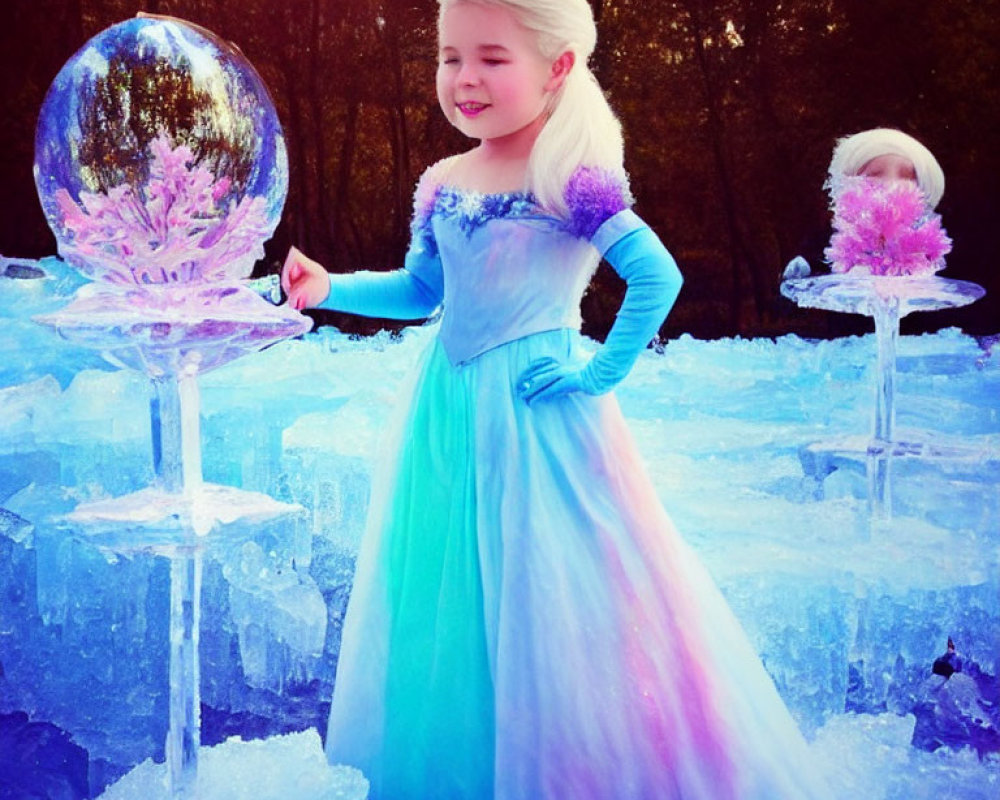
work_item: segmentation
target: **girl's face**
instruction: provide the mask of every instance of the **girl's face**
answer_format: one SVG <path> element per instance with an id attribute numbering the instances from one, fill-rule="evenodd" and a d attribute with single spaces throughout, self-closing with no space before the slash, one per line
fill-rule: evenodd
<path id="1" fill-rule="evenodd" d="M 892 182 L 897 181 L 917 181 L 916 171 L 913 162 L 909 159 L 897 154 L 883 154 L 867 162 L 859 172 L 859 176 L 878 179 Z"/>
<path id="2" fill-rule="evenodd" d="M 552 90 L 562 82 L 559 70 L 539 52 L 535 35 L 520 24 L 508 8 L 459 1 L 444 12 L 439 25 L 439 64 L 437 72 L 437 95 L 442 109 L 451 123 L 468 136 L 485 141 L 498 141 L 521 135 L 534 137 L 543 125 L 547 100 Z"/>

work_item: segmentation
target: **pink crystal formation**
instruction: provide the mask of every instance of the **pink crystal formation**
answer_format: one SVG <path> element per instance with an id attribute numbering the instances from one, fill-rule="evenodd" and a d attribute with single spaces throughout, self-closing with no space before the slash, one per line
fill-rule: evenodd
<path id="1" fill-rule="evenodd" d="M 138 188 L 126 183 L 110 189 L 106 194 L 81 191 L 78 204 L 64 188 L 55 193 L 64 228 L 73 235 L 60 242 L 63 256 L 90 277 L 116 284 L 135 285 L 168 285 L 241 280 L 250 274 L 255 260 L 263 255 L 262 244 L 270 234 L 265 198 L 249 196 L 225 200 L 231 184 L 227 177 L 216 178 L 208 169 L 197 164 L 192 150 L 185 144 L 174 145 L 163 132 L 151 143 L 149 177 L 144 187 Z"/>
<path id="2" fill-rule="evenodd" d="M 887 276 L 930 276 L 944 268 L 946 254 L 950 252 L 952 243 L 941 223 L 940 216 L 930 210 L 924 196 L 916 184 L 907 181 L 890 182 L 861 177 L 843 179 L 833 191 L 834 231 L 825 255 L 834 273 Z"/>
<path id="3" fill-rule="evenodd" d="M 35 319 L 58 329 L 65 338 L 82 345 L 100 349 L 111 362 L 143 371 L 154 378 L 186 372 L 203 372 L 310 329 L 312 321 L 286 305 L 274 306 L 245 284 L 270 232 L 265 197 L 230 198 L 230 181 L 199 165 L 191 149 L 161 133 L 150 145 L 149 179 L 139 188 L 127 183 L 112 188 L 106 193 L 80 192 L 79 203 L 63 188 L 55 193 L 63 228 L 71 235 L 60 237 L 60 253 L 95 281 L 80 288 L 67 308 Z"/>

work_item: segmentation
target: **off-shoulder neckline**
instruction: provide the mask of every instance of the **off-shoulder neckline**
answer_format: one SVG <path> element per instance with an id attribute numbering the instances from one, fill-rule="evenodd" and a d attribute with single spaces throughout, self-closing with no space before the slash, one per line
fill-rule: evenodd
<path id="1" fill-rule="evenodd" d="M 441 183 L 437 187 L 438 192 L 455 195 L 463 197 L 478 198 L 502 198 L 523 199 L 531 202 L 535 202 L 534 195 L 529 191 L 523 189 L 507 191 L 495 191 L 491 192 L 462 187 L 453 184 Z"/>

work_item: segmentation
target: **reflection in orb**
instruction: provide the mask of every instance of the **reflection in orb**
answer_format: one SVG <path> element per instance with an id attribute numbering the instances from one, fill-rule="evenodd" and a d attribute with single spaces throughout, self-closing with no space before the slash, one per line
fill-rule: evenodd
<path id="1" fill-rule="evenodd" d="M 35 176 L 42 207 L 57 238 L 60 254 L 91 277 L 112 282 L 146 285 L 235 280 L 248 276 L 280 218 L 288 184 L 286 147 L 274 106 L 259 76 L 239 50 L 204 29 L 170 18 L 135 18 L 116 25 L 95 36 L 61 69 L 45 99 L 37 126 Z"/>

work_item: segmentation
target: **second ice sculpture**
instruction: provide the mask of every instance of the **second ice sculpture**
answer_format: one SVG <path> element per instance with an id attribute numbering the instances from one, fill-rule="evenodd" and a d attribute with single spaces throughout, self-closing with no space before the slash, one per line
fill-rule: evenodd
<path id="1" fill-rule="evenodd" d="M 62 524 L 117 554 L 145 550 L 167 557 L 171 564 L 170 656 L 170 720 L 166 747 L 171 797 L 196 797 L 200 723 L 199 615 L 203 556 L 256 525 L 286 519 L 291 531 L 303 510 L 262 494 L 202 482 L 198 374 L 310 329 L 311 320 L 286 306 L 274 306 L 262 298 L 246 281 L 280 217 L 287 190 L 287 155 L 275 109 L 260 78 L 238 49 L 203 29 L 169 17 L 142 17 L 117 24 L 92 38 L 59 72 L 42 105 L 36 136 L 35 178 L 41 203 L 63 257 L 93 281 L 80 288 L 67 308 L 35 318 L 75 343 L 98 349 L 112 363 L 142 371 L 152 380 L 151 422 L 155 485 L 126 496 L 82 504 L 64 518 Z"/>
<path id="2" fill-rule="evenodd" d="M 872 316 L 875 326 L 877 353 L 875 399 L 871 436 L 860 449 L 852 438 L 814 447 L 843 453 L 864 450 L 869 482 L 869 504 L 877 519 L 891 516 L 889 473 L 891 458 L 906 456 L 962 458 L 960 448 L 929 445 L 913 441 L 900 441 L 895 426 L 895 361 L 900 319 L 913 311 L 928 311 L 963 306 L 983 296 L 983 288 L 974 283 L 938 277 L 935 273 L 943 269 L 952 243 L 919 187 L 911 181 L 886 181 L 859 176 L 840 176 L 832 183 L 833 235 L 825 254 L 831 265 L 831 274 L 810 276 L 808 265 L 800 258 L 790 263 L 780 292 L 801 306 Z"/>

